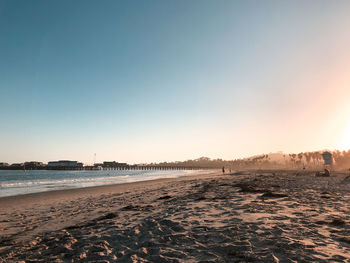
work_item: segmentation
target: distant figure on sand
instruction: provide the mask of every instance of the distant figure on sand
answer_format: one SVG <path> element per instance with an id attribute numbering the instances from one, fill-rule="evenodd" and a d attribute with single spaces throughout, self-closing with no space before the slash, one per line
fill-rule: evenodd
<path id="1" fill-rule="evenodd" d="M 224 175 L 225 171 L 225 167 L 222 167 L 222 172 Z"/>
<path id="2" fill-rule="evenodd" d="M 330 176 L 330 173 L 328 169 L 324 169 L 324 173 L 325 171 L 324 175 L 328 177 Z"/>

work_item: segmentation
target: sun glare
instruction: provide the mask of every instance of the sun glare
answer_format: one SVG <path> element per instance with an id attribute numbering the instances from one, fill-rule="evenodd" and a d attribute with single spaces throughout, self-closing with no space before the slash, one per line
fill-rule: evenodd
<path id="1" fill-rule="evenodd" d="M 350 148 L 350 120 L 347 125 L 347 127 L 346 125 L 343 133 L 342 136 L 341 144 L 340 146 L 345 150 L 349 150 Z"/>

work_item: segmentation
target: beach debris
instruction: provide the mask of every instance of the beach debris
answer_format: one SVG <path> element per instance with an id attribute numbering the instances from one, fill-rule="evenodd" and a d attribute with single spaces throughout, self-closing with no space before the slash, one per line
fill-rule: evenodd
<path id="1" fill-rule="evenodd" d="M 222 187 L 226 186 L 230 186 L 232 185 L 227 183 L 224 183 L 217 185 L 221 187 L 224 186 Z"/>
<path id="2" fill-rule="evenodd" d="M 322 192 L 320 197 L 326 199 L 330 199 L 331 197 L 330 193 L 326 191 Z"/>
<path id="3" fill-rule="evenodd" d="M 107 214 L 102 216 L 95 219 L 97 221 L 105 220 L 108 219 L 112 219 L 118 216 L 118 214 L 116 213 L 109 213 Z"/>
<path id="4" fill-rule="evenodd" d="M 335 218 L 337 219 L 333 219 L 330 223 L 332 225 L 337 226 L 341 226 L 346 224 L 347 223 L 343 220 L 339 218 Z"/>
<path id="5" fill-rule="evenodd" d="M 343 219 L 339 218 L 335 218 L 331 221 L 328 221 L 320 220 L 316 222 L 316 224 L 325 225 L 338 226 L 342 226 L 346 224 L 346 223 Z"/>
<path id="6" fill-rule="evenodd" d="M 274 192 L 267 190 L 269 191 L 267 191 L 262 195 L 260 196 L 263 198 L 281 198 L 289 196 L 287 194 L 279 193 L 272 193 Z"/>
<path id="7" fill-rule="evenodd" d="M 201 195 L 199 196 L 194 199 L 195 201 L 199 201 L 206 200 L 206 197 L 203 195 Z"/>
<path id="8" fill-rule="evenodd" d="M 331 197 L 331 193 L 330 193 L 326 191 L 325 191 L 323 192 L 322 192 L 320 197 L 326 199 L 330 199 Z"/>
<path id="9" fill-rule="evenodd" d="M 139 206 L 130 205 L 126 206 L 120 209 L 123 211 L 136 211 L 141 210 L 141 207 Z"/>
<path id="10" fill-rule="evenodd" d="M 315 173 L 315 176 L 318 177 L 330 177 L 330 173 L 328 169 L 326 169 L 325 168 L 324 173 L 318 172 Z"/>
<path id="11" fill-rule="evenodd" d="M 350 244 L 350 237 L 347 237 L 343 236 L 345 237 L 341 237 L 340 236 L 339 241 L 349 244 Z"/>
<path id="12" fill-rule="evenodd" d="M 172 197 L 168 195 L 164 195 L 166 196 L 162 196 L 157 199 L 159 200 L 165 200 L 173 198 Z"/>

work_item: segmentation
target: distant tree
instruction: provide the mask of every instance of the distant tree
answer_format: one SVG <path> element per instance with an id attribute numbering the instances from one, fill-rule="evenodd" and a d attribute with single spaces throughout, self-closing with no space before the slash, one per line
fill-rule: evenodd
<path id="1" fill-rule="evenodd" d="M 301 162 L 303 158 L 303 153 L 302 152 L 297 155 L 299 160 L 298 163 L 300 166 L 302 162 Z"/>
<path id="2" fill-rule="evenodd" d="M 304 154 L 306 161 L 306 162 L 309 167 L 311 159 L 312 155 L 310 152 L 306 152 L 308 153 L 304 153 Z"/>

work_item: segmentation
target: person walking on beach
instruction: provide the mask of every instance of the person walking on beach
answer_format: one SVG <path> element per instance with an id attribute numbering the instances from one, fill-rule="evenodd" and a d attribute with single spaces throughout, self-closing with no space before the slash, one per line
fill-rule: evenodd
<path id="1" fill-rule="evenodd" d="M 223 165 L 222 170 L 223 175 L 225 172 L 225 167 Z"/>

